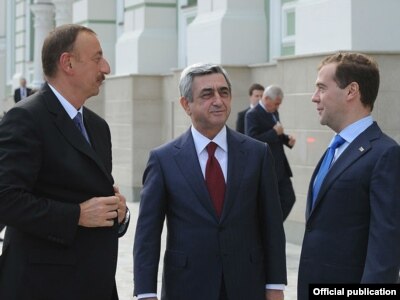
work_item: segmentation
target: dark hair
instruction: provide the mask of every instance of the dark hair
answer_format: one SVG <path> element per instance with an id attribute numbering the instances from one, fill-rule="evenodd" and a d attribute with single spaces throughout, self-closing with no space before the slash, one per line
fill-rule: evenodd
<path id="1" fill-rule="evenodd" d="M 74 24 L 67 24 L 58 27 L 51 31 L 46 38 L 43 44 L 42 51 L 42 66 L 44 74 L 46 77 L 50 78 L 54 77 L 57 71 L 58 61 L 63 52 L 72 52 L 77 37 L 80 32 L 87 32 L 95 35 L 95 32 L 89 28 L 80 25 Z"/>
<path id="2" fill-rule="evenodd" d="M 356 82 L 359 86 L 362 104 L 366 107 L 370 107 L 371 111 L 372 111 L 378 93 L 380 81 L 379 69 L 377 63 L 372 57 L 359 53 L 337 53 L 323 59 L 318 69 L 319 70 L 324 66 L 331 63 L 337 64 L 336 71 L 334 78 L 335 81 L 342 90 L 352 82 Z"/>
<path id="3" fill-rule="evenodd" d="M 227 72 L 220 66 L 215 64 L 203 63 L 198 63 L 189 66 L 184 69 L 181 74 L 179 85 L 180 95 L 188 99 L 189 103 L 193 101 L 192 88 L 193 81 L 195 77 L 207 75 L 216 73 L 224 75 L 226 81 L 228 85 L 229 90 L 231 93 L 231 83 L 228 76 Z"/>
<path id="4" fill-rule="evenodd" d="M 253 91 L 255 90 L 259 90 L 264 91 L 264 89 L 265 89 L 263 85 L 256 83 L 255 83 L 251 85 L 249 89 L 249 96 L 252 96 Z"/>

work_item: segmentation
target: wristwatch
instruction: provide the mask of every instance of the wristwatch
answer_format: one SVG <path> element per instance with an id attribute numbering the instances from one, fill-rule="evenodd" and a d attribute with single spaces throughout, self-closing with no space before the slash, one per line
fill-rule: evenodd
<path id="1" fill-rule="evenodd" d="M 125 225 L 129 222 L 130 218 L 130 211 L 128 207 L 127 206 L 125 217 L 121 223 L 121 225 Z"/>

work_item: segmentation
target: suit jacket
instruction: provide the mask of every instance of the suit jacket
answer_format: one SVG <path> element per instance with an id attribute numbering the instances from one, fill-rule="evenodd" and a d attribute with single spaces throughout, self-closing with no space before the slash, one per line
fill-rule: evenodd
<path id="1" fill-rule="evenodd" d="M 248 111 L 245 117 L 245 130 L 246 134 L 260 141 L 268 143 L 270 147 L 275 160 L 275 164 L 278 180 L 281 180 L 285 176 L 292 177 L 292 172 L 287 158 L 285 154 L 283 144 L 291 148 L 288 143 L 290 138 L 286 134 L 278 135 L 273 128 L 276 124 L 273 114 L 268 112 L 259 104 L 252 109 Z M 279 120 L 279 115 L 277 112 L 274 117 Z"/>
<path id="2" fill-rule="evenodd" d="M 14 99 L 15 103 L 19 102 L 21 99 L 21 94 L 20 92 L 21 88 L 17 88 L 16 90 L 15 88 L 14 95 Z M 27 95 L 25 96 L 30 96 L 33 92 L 31 88 L 26 88 Z"/>
<path id="3" fill-rule="evenodd" d="M 236 131 L 237 131 L 243 134 L 245 133 L 245 115 L 250 108 L 250 107 L 247 108 L 239 112 L 238 115 L 236 123 Z"/>
<path id="4" fill-rule="evenodd" d="M 8 224 L 0 264 L 0 299 L 17 300 L 50 299 L 86 300 L 90 299 L 103 300 L 118 299 L 115 283 L 115 276 L 118 245 L 118 225 L 105 228 L 86 228 L 78 226 L 80 212 L 79 203 L 96 196 L 107 196 L 114 195 L 113 187 L 110 131 L 106 122 L 90 110 L 84 108 L 84 121 L 91 140 L 92 147 L 88 144 L 47 84 L 41 90 L 33 95 L 30 101 L 18 102 L 2 119 L 0 127 L 0 222 Z"/>
<path id="5" fill-rule="evenodd" d="M 312 176 L 309 188 L 306 216 L 306 227 L 300 261 L 298 281 L 298 300 L 308 300 L 308 283 L 396 283 L 399 275 L 400 259 L 400 207 L 399 203 L 400 187 L 400 148 L 398 144 L 382 132 L 375 122 L 355 139 L 334 163 L 322 184 L 320 191 L 313 209 L 311 211 L 311 191 L 315 177 L 321 163 L 320 161 Z"/>
<path id="6" fill-rule="evenodd" d="M 166 216 L 167 234 L 166 249 L 164 257 L 162 300 L 178 300 L 182 299 L 203 300 L 218 300 L 223 276 L 228 296 L 232 300 L 258 300 L 265 299 L 265 283 L 286 284 L 285 241 L 276 180 L 273 170 L 273 159 L 268 146 L 227 128 L 228 153 L 227 185 L 222 216 L 218 219 L 211 201 L 200 166 L 190 130 L 175 140 L 152 151 L 143 178 L 143 187 L 134 248 L 134 274 L 135 294 L 157 292 L 157 275 L 160 253 L 160 236 Z"/>

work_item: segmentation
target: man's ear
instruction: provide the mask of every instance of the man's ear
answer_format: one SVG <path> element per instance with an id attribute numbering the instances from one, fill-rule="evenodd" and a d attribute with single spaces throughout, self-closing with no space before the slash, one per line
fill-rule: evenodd
<path id="1" fill-rule="evenodd" d="M 359 86 L 357 82 L 351 82 L 348 86 L 348 96 L 351 98 L 353 98 L 359 95 Z"/>
<path id="2" fill-rule="evenodd" d="M 182 96 L 180 99 L 180 103 L 183 108 L 188 115 L 189 115 L 190 117 L 191 113 L 189 102 L 187 98 Z"/>
<path id="3" fill-rule="evenodd" d="M 65 53 L 62 53 L 59 60 L 60 66 L 61 69 L 65 72 L 69 74 L 73 71 L 72 68 L 71 54 L 67 52 L 63 52 Z"/>

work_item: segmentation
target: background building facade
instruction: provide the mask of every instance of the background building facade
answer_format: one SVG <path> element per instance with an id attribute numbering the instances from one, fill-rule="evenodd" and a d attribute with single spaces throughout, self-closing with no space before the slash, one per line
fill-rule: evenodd
<path id="1" fill-rule="evenodd" d="M 387 133 L 400 142 L 399 102 L 400 86 L 397 82 L 400 76 L 400 20 L 397 16 L 400 10 L 400 1 L 393 0 L 167 0 L 0 0 L 0 112 L 6 111 L 13 105 L 12 94 L 21 76 L 27 78 L 29 87 L 39 88 L 43 82 L 40 54 L 44 37 L 53 27 L 67 23 L 76 23 L 90 27 L 97 32 L 112 71 L 100 94 L 87 104 L 109 122 L 113 135 L 114 177 L 130 200 L 138 201 L 142 175 L 150 149 L 176 137 L 188 128 L 190 121 L 179 105 L 178 82 L 181 69 L 190 64 L 202 61 L 222 64 L 232 77 L 234 102 L 228 123 L 233 129 L 238 111 L 247 106 L 247 89 L 253 82 L 265 85 L 276 83 L 284 89 L 285 97 L 279 113 L 286 132 L 296 136 L 297 143 L 293 150 L 286 151 L 293 170 L 297 202 L 286 223 L 288 239 L 297 242 L 302 238 L 306 195 L 311 173 L 333 134 L 330 129 L 319 125 L 318 116 L 311 98 L 314 89 L 318 63 L 326 55 L 336 50 L 359 51 L 375 56 L 381 69 L 381 86 L 373 116 Z"/>

